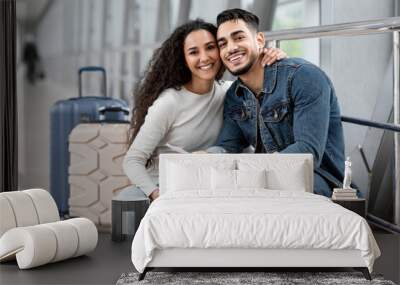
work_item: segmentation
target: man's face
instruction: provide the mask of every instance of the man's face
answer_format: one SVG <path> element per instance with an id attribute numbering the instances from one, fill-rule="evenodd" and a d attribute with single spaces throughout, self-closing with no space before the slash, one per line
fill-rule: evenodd
<path id="1" fill-rule="evenodd" d="M 261 49 L 264 45 L 265 41 L 262 33 L 258 33 L 247 25 L 243 20 L 239 19 L 240 20 L 229 21 L 225 22 L 218 27 L 217 36 L 217 40 L 220 51 L 220 56 L 222 61 L 228 70 L 235 76 L 243 75 L 249 71 L 257 60 Z"/>

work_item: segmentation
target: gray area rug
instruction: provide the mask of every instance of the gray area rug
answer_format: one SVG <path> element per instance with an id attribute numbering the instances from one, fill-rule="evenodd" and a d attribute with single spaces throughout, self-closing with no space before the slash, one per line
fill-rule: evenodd
<path id="1" fill-rule="evenodd" d="M 396 285 L 391 281 L 384 280 L 382 276 L 378 275 L 372 275 L 373 281 L 366 280 L 361 272 L 148 272 L 144 280 L 138 281 L 139 273 L 132 273 L 122 274 L 115 285 L 130 285 L 139 284 L 137 285 L 154 284 L 160 285 L 167 284 L 175 285 L 194 284 L 211 284 L 215 285 L 220 284 L 226 285 L 241 284 L 282 284 L 286 285 L 293 284 L 326 284 L 331 285 L 336 284 L 340 285 L 355 284 L 379 284 Z"/>

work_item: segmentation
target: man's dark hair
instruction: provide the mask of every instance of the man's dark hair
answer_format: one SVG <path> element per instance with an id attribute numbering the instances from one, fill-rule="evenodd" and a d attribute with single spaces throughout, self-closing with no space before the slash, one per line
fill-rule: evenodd
<path id="1" fill-rule="evenodd" d="M 222 24 L 228 21 L 236 21 L 240 19 L 244 21 L 249 27 L 254 29 L 257 33 L 258 32 L 259 26 L 259 18 L 255 15 L 252 13 L 242 9 L 236 8 L 232 9 L 229 9 L 222 12 L 217 16 L 217 27 L 218 27 Z"/>

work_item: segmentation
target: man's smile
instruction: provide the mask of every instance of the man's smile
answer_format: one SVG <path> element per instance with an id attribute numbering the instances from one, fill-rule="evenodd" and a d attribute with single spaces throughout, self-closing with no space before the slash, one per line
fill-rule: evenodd
<path id="1" fill-rule="evenodd" d="M 229 62 L 235 65 L 239 64 L 242 60 L 246 54 L 244 51 L 238 51 L 240 52 L 236 52 L 232 54 L 227 57 L 228 62 Z"/>

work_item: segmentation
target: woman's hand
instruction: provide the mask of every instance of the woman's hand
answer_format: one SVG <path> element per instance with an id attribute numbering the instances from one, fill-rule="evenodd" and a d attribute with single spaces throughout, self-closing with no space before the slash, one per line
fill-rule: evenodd
<path id="1" fill-rule="evenodd" d="M 262 66 L 274 64 L 273 63 L 284 58 L 287 58 L 287 54 L 282 50 L 278 48 L 263 48 L 262 52 L 261 50 L 262 57 L 263 55 L 261 62 Z"/>

